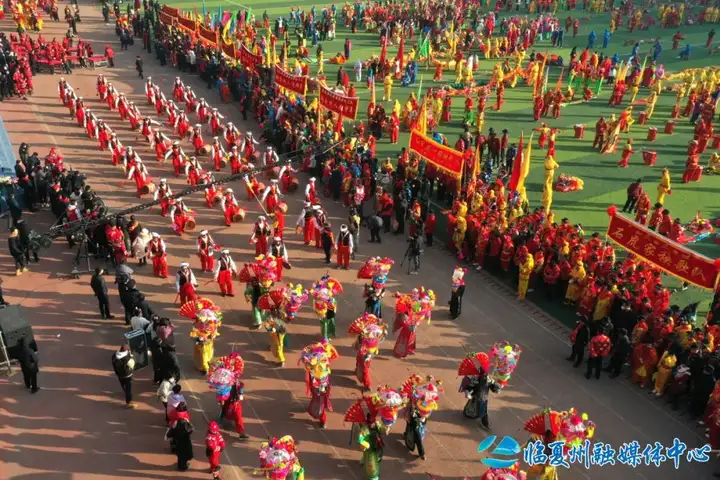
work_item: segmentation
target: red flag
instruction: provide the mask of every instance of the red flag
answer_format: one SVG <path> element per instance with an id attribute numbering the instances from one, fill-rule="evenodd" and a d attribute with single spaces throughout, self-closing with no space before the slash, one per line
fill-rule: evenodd
<path id="1" fill-rule="evenodd" d="M 514 191 L 517 187 L 521 177 L 522 164 L 523 152 L 523 135 L 522 132 L 520 137 L 517 152 L 514 160 L 512 174 L 508 186 L 508 191 Z"/>
<path id="2" fill-rule="evenodd" d="M 382 45 L 381 53 L 379 63 L 380 65 L 384 65 L 385 60 L 387 55 L 387 42 L 386 37 L 382 37 L 381 43 Z"/>
<path id="3" fill-rule="evenodd" d="M 402 33 L 398 51 L 396 59 L 399 63 L 399 70 L 403 75 L 404 65 L 404 45 L 405 41 L 404 37 L 404 33 Z"/>

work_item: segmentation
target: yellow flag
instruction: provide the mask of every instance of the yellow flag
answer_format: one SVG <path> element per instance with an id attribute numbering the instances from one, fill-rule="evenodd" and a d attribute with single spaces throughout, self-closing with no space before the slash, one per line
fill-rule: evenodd
<path id="1" fill-rule="evenodd" d="M 373 78 L 373 80 L 371 83 L 371 103 L 376 104 L 376 94 L 375 85 L 375 81 Z"/>
<path id="2" fill-rule="evenodd" d="M 521 168 L 518 182 L 517 191 L 520 191 L 524 186 L 525 180 L 529 173 L 530 165 L 531 154 L 534 132 L 533 132 L 527 145 L 526 151 L 524 156 L 523 156 Z"/>
<path id="3" fill-rule="evenodd" d="M 423 103 L 420 109 L 418 116 L 418 125 L 416 129 L 425 136 L 427 135 L 427 103 L 426 99 L 423 99 Z"/>
<path id="4" fill-rule="evenodd" d="M 228 38 L 229 30 L 232 23 L 232 21 L 228 21 L 223 28 L 222 33 L 222 37 L 225 42 L 225 43 L 230 44 L 231 42 Z"/>

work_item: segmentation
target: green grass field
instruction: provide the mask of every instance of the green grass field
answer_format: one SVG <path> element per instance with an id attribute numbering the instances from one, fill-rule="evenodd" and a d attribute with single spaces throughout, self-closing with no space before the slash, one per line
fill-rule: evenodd
<path id="1" fill-rule="evenodd" d="M 557 219 L 568 217 L 572 223 L 582 223 L 588 235 L 594 231 L 605 231 L 607 224 L 606 208 L 611 204 L 624 204 L 626 186 L 635 178 L 642 178 L 654 203 L 655 191 L 663 166 L 669 168 L 673 179 L 673 195 L 666 198 L 666 204 L 673 216 L 689 222 L 699 208 L 706 219 L 720 216 L 720 176 L 704 176 L 700 183 L 682 184 L 681 178 L 685 166 L 687 142 L 692 138 L 692 127 L 686 119 L 680 119 L 673 135 L 664 135 L 662 131 L 676 97 L 672 91 L 661 94 L 652 119 L 647 126 L 633 125 L 629 137 L 633 138 L 636 151 L 629 168 L 623 169 L 616 166 L 627 135 L 622 136 L 618 154 L 601 156 L 590 148 L 594 132 L 594 125 L 600 115 L 619 114 L 625 106 L 611 108 L 606 105 L 612 88 L 604 88 L 600 95 L 587 103 L 565 106 L 559 120 L 543 119 L 549 126 L 563 129 L 558 137 L 556 159 L 560 166 L 555 175 L 567 173 L 584 179 L 584 190 L 570 193 L 555 193 L 552 206 Z M 681 30 L 685 37 L 680 49 L 687 43 L 693 46 L 690 61 L 680 61 L 671 49 L 674 30 L 657 28 L 629 34 L 626 26 L 617 31 L 604 51 L 601 47 L 603 32 L 609 25 L 609 13 L 593 15 L 590 21 L 582 21 L 578 36 L 565 35 L 564 48 L 552 49 L 549 39 L 535 43 L 536 52 L 547 51 L 561 55 L 568 61 L 571 48 L 577 45 L 579 53 L 586 46 L 588 33 L 593 30 L 597 33 L 596 50 L 610 56 L 617 54 L 627 60 L 632 47 L 623 45 L 626 40 L 644 40 L 640 50 L 642 57 L 650 51 L 650 38 L 661 37 L 664 51 L 657 62 L 664 65 L 667 75 L 689 68 L 718 65 L 720 57 L 711 57 L 704 46 L 710 26 L 684 26 Z M 516 142 L 521 133 L 528 139 L 533 128 L 540 126 L 532 118 L 532 91 L 519 81 L 516 89 L 506 89 L 506 102 L 501 112 L 486 110 L 485 131 L 492 126 L 497 131 L 508 128 L 512 142 Z M 353 47 L 348 70 L 358 58 L 363 60 L 381 51 L 377 34 L 361 33 L 353 34 L 338 21 L 336 40 L 323 43 L 326 59 L 342 51 L 345 38 L 351 38 Z M 266 11 L 273 20 L 279 14 L 288 19 L 291 2 L 246 0 L 242 3 L 206 1 L 207 10 L 214 13 L 219 5 L 228 10 L 251 7 L 257 19 Z M 526 184 L 531 205 L 539 206 L 542 192 L 544 151 L 534 145 L 530 172 Z M 462 130 L 463 98 L 457 97 L 453 103 L 453 123 L 441 125 L 438 130 L 453 144 Z M 399 145 L 391 145 L 385 136 L 378 144 L 378 158 L 395 157 L 402 146 L 407 145 L 409 133 L 402 132 Z M 423 79 L 423 89 L 446 85 L 454 81 L 454 71 L 447 71 L 441 83 L 432 81 L 433 71 L 420 68 L 420 75 Z M 720 248 L 710 238 L 691 247 L 712 258 L 720 256 Z M 674 297 L 674 303 L 683 303 L 691 299 L 710 299 L 709 293 L 693 288 Z M 418 93 L 418 84 L 403 89 L 398 80 L 393 88 L 393 98 L 404 104 L 411 91 Z M 357 88 L 361 102 L 359 118 L 364 120 L 370 93 L 363 82 Z M 639 150 L 644 148 L 657 151 L 658 159 L 654 167 L 644 166 Z M 489 73 L 497 60 L 481 60 L 480 73 L 475 75 L 475 80 L 489 80 Z M 586 139 L 575 139 L 573 133 L 574 124 L 586 124 Z M 659 129 L 658 139 L 653 143 L 646 142 L 647 130 L 651 125 Z M 333 80 L 338 66 L 325 63 L 325 76 Z M 555 86 L 560 67 L 550 69 L 549 87 Z M 195 4 L 191 2 L 172 2 L 175 7 L 191 10 Z M 705 166 L 712 152 L 708 150 L 700 159 Z M 638 99 L 646 97 L 649 92 L 641 88 Z M 390 47 L 388 56 L 396 55 L 397 47 Z M 382 86 L 378 85 L 378 100 L 382 99 Z M 676 280 L 669 280 L 668 285 L 675 286 L 680 283 Z M 561 11 L 558 15 L 563 20 L 569 13 Z M 586 17 L 584 13 L 571 12 L 575 16 Z M 636 117 L 643 106 L 635 106 Z M 301 6 L 307 10 L 313 4 L 309 3 Z M 311 55 L 316 51 L 308 42 Z M 495 103 L 493 94 L 487 104 Z M 392 104 L 386 103 L 386 110 L 391 110 Z M 339 12 L 343 4 L 336 3 Z"/>

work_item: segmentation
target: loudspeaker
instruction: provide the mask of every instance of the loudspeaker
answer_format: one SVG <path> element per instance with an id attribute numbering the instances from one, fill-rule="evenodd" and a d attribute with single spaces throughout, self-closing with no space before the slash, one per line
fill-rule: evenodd
<path id="1" fill-rule="evenodd" d="M 0 310 L 0 332 L 8 352 L 8 356 L 17 360 L 19 351 L 18 345 L 21 338 L 25 338 L 26 346 L 35 340 L 31 326 L 28 322 L 22 307 L 18 305 L 11 305 Z"/>

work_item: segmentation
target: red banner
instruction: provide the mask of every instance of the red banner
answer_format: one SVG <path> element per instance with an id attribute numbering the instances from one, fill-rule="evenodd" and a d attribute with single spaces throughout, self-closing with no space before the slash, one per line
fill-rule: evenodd
<path id="1" fill-rule="evenodd" d="M 165 25 L 174 25 L 175 23 L 176 17 L 174 17 L 170 15 L 163 12 L 160 12 L 159 17 L 159 21 Z"/>
<path id="2" fill-rule="evenodd" d="M 275 68 L 275 81 L 279 86 L 304 96 L 307 92 L 308 78 L 305 76 L 299 76 L 291 75 L 276 65 Z"/>
<path id="3" fill-rule="evenodd" d="M 655 265 L 667 273 L 699 287 L 711 290 L 715 289 L 719 273 L 712 260 L 677 243 L 617 213 L 610 220 L 608 231 L 609 238 L 622 247 L 639 257 Z"/>
<path id="4" fill-rule="evenodd" d="M 224 54 L 232 59 L 235 59 L 235 48 L 233 43 L 229 45 L 224 42 L 222 42 L 221 49 Z"/>
<path id="5" fill-rule="evenodd" d="M 172 8 L 164 4 L 161 8 L 160 13 L 163 14 L 167 15 L 173 18 L 177 18 L 181 17 L 180 10 L 175 8 Z"/>
<path id="6" fill-rule="evenodd" d="M 461 176 L 463 165 L 463 153 L 440 144 L 416 131 L 412 131 L 409 144 L 409 150 L 418 154 L 444 172 L 457 178 Z"/>
<path id="7" fill-rule="evenodd" d="M 247 49 L 247 48 L 244 44 L 238 52 L 236 49 L 236 58 L 240 60 L 241 64 L 247 67 L 254 69 L 259 65 L 262 65 L 263 59 L 261 55 L 254 54 L 254 53 Z"/>
<path id="8" fill-rule="evenodd" d="M 178 17 L 178 21 L 181 27 L 185 28 L 186 29 L 191 32 L 196 32 L 197 25 L 195 21 L 187 18 L 182 17 Z"/>
<path id="9" fill-rule="evenodd" d="M 214 47 L 218 44 L 218 35 L 217 31 L 212 30 L 208 29 L 201 25 L 198 25 L 198 32 L 200 37 L 204 40 L 208 42 Z"/>
<path id="10" fill-rule="evenodd" d="M 319 103 L 325 108 L 343 117 L 355 120 L 357 116 L 359 101 L 358 97 L 349 97 L 336 93 L 324 86 L 320 85 Z"/>

